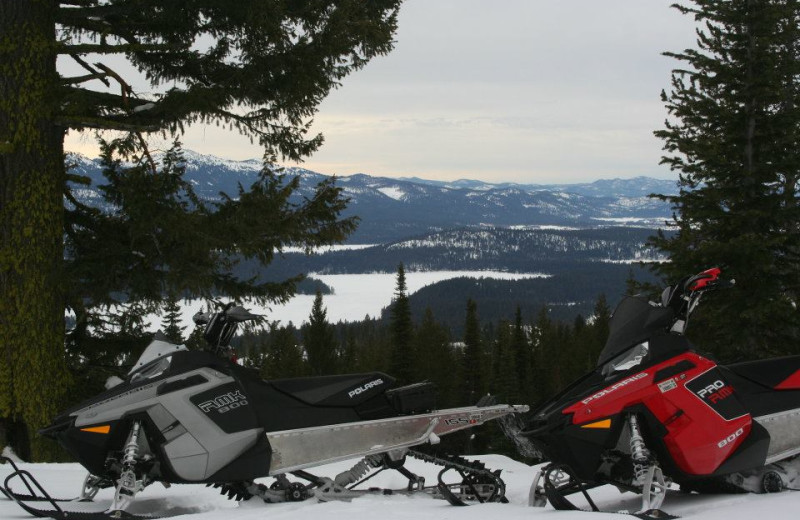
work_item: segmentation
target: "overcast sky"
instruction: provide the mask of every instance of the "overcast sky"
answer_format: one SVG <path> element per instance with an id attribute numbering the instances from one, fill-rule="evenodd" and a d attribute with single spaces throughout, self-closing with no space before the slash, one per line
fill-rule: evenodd
<path id="1" fill-rule="evenodd" d="M 694 45 L 694 20 L 668 7 L 672 0 L 408 0 L 401 7 L 395 48 L 389 55 L 372 60 L 364 69 L 353 73 L 321 104 L 313 129 L 325 135 L 325 145 L 302 166 L 322 173 L 345 175 L 359 172 L 387 176 L 415 176 L 447 180 L 469 178 L 495 182 L 573 182 L 642 175 L 677 178 L 659 163 L 661 144 L 651 133 L 662 127 L 666 113 L 659 96 L 662 89 L 667 88 L 675 61 L 660 55 L 664 51 L 678 51 Z M 191 127 L 183 139 L 186 148 L 231 159 L 259 158 L 262 152 L 245 138 L 214 127 Z M 93 139 L 72 134 L 67 137 L 67 149 L 91 153 Z"/>

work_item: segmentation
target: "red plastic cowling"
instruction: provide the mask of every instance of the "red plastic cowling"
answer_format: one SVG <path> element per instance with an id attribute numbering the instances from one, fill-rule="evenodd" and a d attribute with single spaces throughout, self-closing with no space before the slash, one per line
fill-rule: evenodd
<path id="1" fill-rule="evenodd" d="M 800 389 L 800 370 L 799 369 L 775 387 L 775 389 L 780 390 L 796 390 Z"/>
<path id="2" fill-rule="evenodd" d="M 716 281 L 721 273 L 721 269 L 717 268 L 711 268 L 699 274 L 694 282 L 688 289 L 692 291 L 696 291 L 705 288 L 709 284 Z"/>
<path id="3" fill-rule="evenodd" d="M 643 404 L 667 430 L 663 441 L 676 464 L 683 472 L 693 475 L 710 475 L 740 446 L 751 431 L 752 417 L 747 413 L 726 419 L 722 416 L 686 385 L 715 369 L 717 364 L 692 352 L 687 352 L 633 374 L 563 410 L 564 414 L 573 414 L 572 421 L 575 425 L 586 424 L 619 414 L 632 407 Z M 712 385 L 700 391 L 708 393 L 715 402 L 735 398 L 735 391 L 722 377 L 713 372 Z M 655 380 L 655 373 L 686 360 L 691 368 L 660 380 Z"/>

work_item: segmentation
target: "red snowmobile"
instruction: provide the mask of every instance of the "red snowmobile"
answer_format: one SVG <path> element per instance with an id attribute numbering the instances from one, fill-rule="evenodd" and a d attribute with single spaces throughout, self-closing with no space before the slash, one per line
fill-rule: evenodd
<path id="1" fill-rule="evenodd" d="M 637 296 L 625 298 L 615 310 L 610 323 L 610 333 L 595 370 L 576 381 L 531 414 L 532 420 L 521 433 L 523 440 L 529 440 L 550 464 L 538 473 L 531 488 L 530 504 L 544 506 L 548 500 L 555 509 L 578 509 L 567 496 L 582 493 L 593 510 L 599 510 L 586 491 L 605 484 L 642 494 L 642 508 L 636 515 L 645 518 L 665 518 L 660 509 L 671 481 L 680 484 L 681 490 L 704 492 L 775 492 L 794 487 L 800 467 L 800 355 L 722 366 L 695 351 L 684 335 L 689 318 L 706 292 L 732 286 L 735 282 L 723 280 L 715 267 L 665 289 L 658 304 Z"/>

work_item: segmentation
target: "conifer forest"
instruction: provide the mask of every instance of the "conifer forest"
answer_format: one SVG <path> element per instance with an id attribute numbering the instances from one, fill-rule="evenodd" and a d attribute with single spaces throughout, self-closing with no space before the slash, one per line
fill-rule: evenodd
<path id="1" fill-rule="evenodd" d="M 656 193 L 591 194 L 598 187 L 587 183 L 581 194 L 530 184 L 427 181 L 404 178 L 402 186 L 357 173 L 346 179 L 283 168 L 318 154 L 324 139 L 313 127 L 322 102 L 371 62 L 390 55 L 398 42 L 399 0 L 338 0 L 304 1 L 0 0 L 0 449 L 9 445 L 26 461 L 57 461 L 69 458 L 56 444 L 36 434 L 61 410 L 102 391 L 111 376 L 124 376 L 159 328 L 171 342 L 204 349 L 201 328 L 191 331 L 181 321 L 181 304 L 187 301 L 253 301 L 265 307 L 286 302 L 299 293 L 316 294 L 303 325 L 266 320 L 244 329 L 232 343 L 240 362 L 268 379 L 378 371 L 403 384 L 430 380 L 438 390 L 437 407 L 472 405 L 488 393 L 505 403 L 536 405 L 595 368 L 616 303 L 623 294 L 643 294 L 655 300 L 665 286 L 714 266 L 738 282 L 723 294 L 710 295 L 687 335 L 701 348 L 727 363 L 800 353 L 800 2 L 785 0 L 686 0 L 673 7 L 695 32 L 692 49 L 661 49 L 673 67 L 663 90 L 650 93 L 665 109 L 663 124 L 648 131 L 662 149 L 650 161 L 670 175 L 671 192 L 655 181 Z M 191 125 L 221 126 L 258 147 L 260 158 L 251 177 L 200 184 L 182 140 Z M 380 316 L 335 323 L 327 317 L 326 288 L 307 277 L 309 272 L 397 272 L 393 300 Z M 535 282 L 486 281 L 479 289 L 460 278 L 410 294 L 405 268 L 420 270 L 493 269 L 516 273 L 545 272 L 553 278 Z M 495 425 L 472 437 L 456 437 L 460 452 L 514 453 Z M 92 171 L 63 145 L 68 133 L 78 133 L 98 146 Z M 375 247 L 315 255 L 322 248 L 346 244 L 356 236 Z M 504 121 L 504 131 L 516 131 L 523 118 Z M 495 120 L 482 112 L 474 124 Z M 513 49 L 520 53 L 544 53 L 543 49 Z M 625 155 L 609 145 L 608 156 Z M 447 128 L 470 126 L 459 119 Z M 133 88 L 135 75 L 147 88 Z"/>

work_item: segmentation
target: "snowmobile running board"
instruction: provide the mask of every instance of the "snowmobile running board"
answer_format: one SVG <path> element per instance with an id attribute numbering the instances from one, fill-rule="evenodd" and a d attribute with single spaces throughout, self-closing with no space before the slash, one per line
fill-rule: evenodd
<path id="1" fill-rule="evenodd" d="M 266 436 L 273 451 L 269 475 L 272 476 L 339 461 L 399 450 L 426 443 L 437 444 L 440 436 L 471 427 L 514 413 L 523 413 L 529 410 L 528 405 L 494 405 L 490 406 L 476 406 L 448 409 L 423 414 L 299 429 L 274 432 L 268 432 Z"/>

